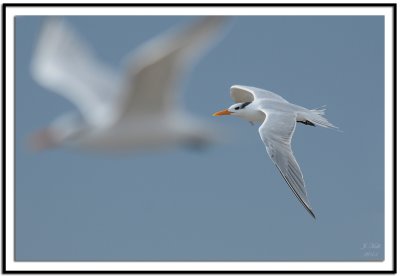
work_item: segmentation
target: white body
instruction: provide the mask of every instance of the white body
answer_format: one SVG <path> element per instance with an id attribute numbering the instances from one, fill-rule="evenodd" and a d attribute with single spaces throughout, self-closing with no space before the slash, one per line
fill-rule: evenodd
<path id="1" fill-rule="evenodd" d="M 309 125 L 317 125 L 329 128 L 336 128 L 323 117 L 324 110 L 316 109 L 312 110 L 290 103 L 280 96 L 272 92 L 257 88 L 247 86 L 235 85 L 231 87 L 231 96 L 236 103 L 227 109 L 216 113 L 213 115 L 231 115 L 239 117 L 252 122 L 258 122 L 262 123 L 259 129 L 260 136 L 266 147 L 268 154 L 293 192 L 309 213 L 315 218 L 314 213 L 309 202 L 302 173 L 291 149 L 291 141 L 297 121 Z"/>
<path id="2" fill-rule="evenodd" d="M 167 146 L 176 145 L 200 146 L 212 142 L 214 139 L 211 127 L 205 124 L 201 121 L 194 118 L 188 118 L 186 114 L 182 114 L 182 116 L 168 116 L 164 117 L 152 116 L 146 116 L 146 118 L 137 118 L 134 120 L 127 120 L 117 124 L 114 124 L 106 128 L 96 128 L 92 129 L 80 137 L 78 143 L 74 140 L 70 143 L 67 139 L 64 144 L 90 150 L 110 150 L 114 151 L 142 149 L 155 149 L 162 148 Z"/>

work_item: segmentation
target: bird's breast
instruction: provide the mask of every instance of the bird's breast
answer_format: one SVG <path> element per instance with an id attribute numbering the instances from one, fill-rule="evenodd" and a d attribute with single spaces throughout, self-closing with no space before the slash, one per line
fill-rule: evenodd
<path id="1" fill-rule="evenodd" d="M 99 150 L 132 150 L 144 148 L 146 149 L 153 148 L 157 148 L 165 145 L 177 143 L 181 137 L 182 133 L 177 129 L 178 125 L 172 119 L 162 118 L 139 118 L 133 119 L 131 120 L 121 121 L 121 122 L 109 128 L 97 130 L 86 136 L 81 142 L 81 147 Z"/>
<path id="2" fill-rule="evenodd" d="M 259 110 L 255 110 L 255 109 L 253 110 L 248 110 L 242 114 L 241 115 L 242 118 L 251 122 L 263 122 L 265 119 L 265 113 Z"/>

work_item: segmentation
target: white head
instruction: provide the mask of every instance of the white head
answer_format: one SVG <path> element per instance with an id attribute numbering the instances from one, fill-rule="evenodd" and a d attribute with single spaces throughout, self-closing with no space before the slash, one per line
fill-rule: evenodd
<path id="1" fill-rule="evenodd" d="M 240 114 L 244 113 L 246 108 L 251 102 L 245 102 L 243 103 L 237 103 L 232 105 L 227 109 L 222 110 L 213 114 L 213 116 L 229 115 L 240 116 Z"/>
<path id="2" fill-rule="evenodd" d="M 252 103 L 253 102 L 244 102 L 242 103 L 238 103 L 234 104 L 227 109 L 222 110 L 213 114 L 213 116 L 231 115 L 243 118 L 244 119 L 252 122 L 253 121 L 263 121 L 265 118 L 265 114 L 256 108 L 255 107 Z"/>

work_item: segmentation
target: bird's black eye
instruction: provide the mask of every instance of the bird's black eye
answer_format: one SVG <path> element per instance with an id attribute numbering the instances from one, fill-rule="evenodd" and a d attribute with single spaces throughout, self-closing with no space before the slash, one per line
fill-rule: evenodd
<path id="1" fill-rule="evenodd" d="M 239 106 L 234 108 L 235 110 L 239 110 Z"/>

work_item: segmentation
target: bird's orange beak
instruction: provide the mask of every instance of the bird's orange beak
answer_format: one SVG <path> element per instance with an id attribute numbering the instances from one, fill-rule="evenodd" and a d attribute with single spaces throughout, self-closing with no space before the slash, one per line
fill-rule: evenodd
<path id="1" fill-rule="evenodd" d="M 53 148 L 57 146 L 57 143 L 54 137 L 54 134 L 48 129 L 42 129 L 32 134 L 29 138 L 29 145 L 32 150 L 37 151 L 41 151 L 47 149 Z"/>
<path id="2" fill-rule="evenodd" d="M 233 112 L 231 112 L 226 109 L 219 111 L 213 114 L 213 116 L 220 116 L 225 115 L 229 115 Z"/>

